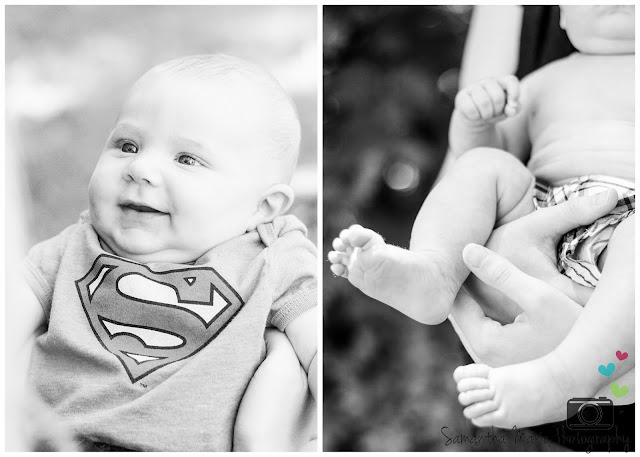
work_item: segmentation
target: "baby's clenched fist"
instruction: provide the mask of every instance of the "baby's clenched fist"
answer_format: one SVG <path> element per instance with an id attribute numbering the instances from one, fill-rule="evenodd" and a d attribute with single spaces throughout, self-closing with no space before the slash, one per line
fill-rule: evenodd
<path id="1" fill-rule="evenodd" d="M 460 112 L 463 116 L 472 121 L 479 121 L 496 122 L 502 120 L 507 117 L 511 117 L 518 113 L 520 108 L 518 100 L 520 95 L 520 84 L 518 79 L 512 75 L 508 75 L 497 78 L 487 78 L 471 85 L 460 91 L 455 98 L 455 109 Z"/>

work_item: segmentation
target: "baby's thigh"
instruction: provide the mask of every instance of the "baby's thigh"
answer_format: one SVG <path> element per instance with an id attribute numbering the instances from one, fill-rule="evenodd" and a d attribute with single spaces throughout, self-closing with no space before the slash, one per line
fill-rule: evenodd
<path id="1" fill-rule="evenodd" d="M 535 183 L 535 178 L 522 162 L 510 153 L 499 149 L 482 147 L 470 150 L 456 162 L 456 166 L 472 169 L 475 174 L 485 180 L 490 186 L 494 188 L 496 216 L 495 226 L 498 227 L 504 224 L 522 217 L 534 211 L 533 198 L 533 190 Z"/>
<path id="2" fill-rule="evenodd" d="M 613 302 L 608 306 L 616 307 L 620 306 L 628 316 L 633 316 L 634 310 L 634 302 L 633 298 L 635 283 L 635 213 L 620 223 L 613 233 L 606 249 L 606 258 L 602 267 L 602 275 L 596 289 L 598 296 L 605 295 Z M 623 297 L 629 298 L 625 301 Z"/>

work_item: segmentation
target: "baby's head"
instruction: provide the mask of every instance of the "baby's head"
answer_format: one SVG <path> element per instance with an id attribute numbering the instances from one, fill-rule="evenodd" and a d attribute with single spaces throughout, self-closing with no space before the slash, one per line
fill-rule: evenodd
<path id="1" fill-rule="evenodd" d="M 566 32 L 573 46 L 581 53 L 606 55 L 617 54 L 635 54 L 635 11 L 633 5 L 561 5 L 560 25 Z"/>
<path id="2" fill-rule="evenodd" d="M 181 58 L 153 67 L 136 82 L 128 95 L 92 176 L 89 188 L 91 221 L 101 239 L 115 254 L 143 263 L 159 262 L 186 263 L 193 261 L 212 248 L 286 212 L 294 199 L 289 183 L 297 160 L 300 140 L 300 124 L 292 101 L 275 79 L 260 67 L 240 59 L 224 55 L 208 55 Z"/>

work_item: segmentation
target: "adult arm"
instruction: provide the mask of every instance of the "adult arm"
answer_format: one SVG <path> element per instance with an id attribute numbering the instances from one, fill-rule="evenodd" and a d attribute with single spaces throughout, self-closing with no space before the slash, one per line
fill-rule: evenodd
<path id="1" fill-rule="evenodd" d="M 6 336 L 5 341 L 7 342 L 6 353 L 9 359 L 8 361 L 21 376 L 26 378 L 26 374 L 32 349 L 35 341 L 35 337 L 46 323 L 45 314 L 35 293 L 22 277 L 14 277 L 7 288 L 7 305 L 5 309 L 6 322 L 12 325 L 6 325 Z"/>
<path id="2" fill-rule="evenodd" d="M 44 312 L 36 295 L 16 269 L 7 274 L 7 283 L 5 315 L 6 319 L 5 332 L 7 374 L 6 381 L 7 403 L 6 401 L 7 429 L 6 451 L 78 451 L 77 445 L 74 443 L 71 431 L 62 427 L 53 410 L 40 399 L 27 380 L 27 373 L 36 337 L 44 327 L 46 322 Z"/>
<path id="3" fill-rule="evenodd" d="M 465 44 L 459 79 L 461 88 L 471 83 L 487 77 L 509 74 L 515 74 L 517 68 L 523 12 L 523 7 L 515 5 L 479 5 L 474 7 Z"/>

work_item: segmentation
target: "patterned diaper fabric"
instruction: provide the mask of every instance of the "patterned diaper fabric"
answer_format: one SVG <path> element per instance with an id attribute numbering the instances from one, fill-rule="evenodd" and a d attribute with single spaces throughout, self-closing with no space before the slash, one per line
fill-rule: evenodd
<path id="1" fill-rule="evenodd" d="M 553 187 L 537 182 L 534 189 L 534 204 L 536 209 L 553 206 L 579 196 L 590 196 L 613 188 L 618 194 L 618 202 L 614 210 L 590 225 L 577 228 L 565 234 L 558 245 L 558 270 L 577 283 L 589 287 L 595 287 L 599 281 L 601 273 L 597 265 L 599 256 L 606 247 L 613 232 L 619 223 L 635 212 L 635 183 L 623 179 L 599 175 L 589 175 L 577 178 L 562 186 Z"/>

